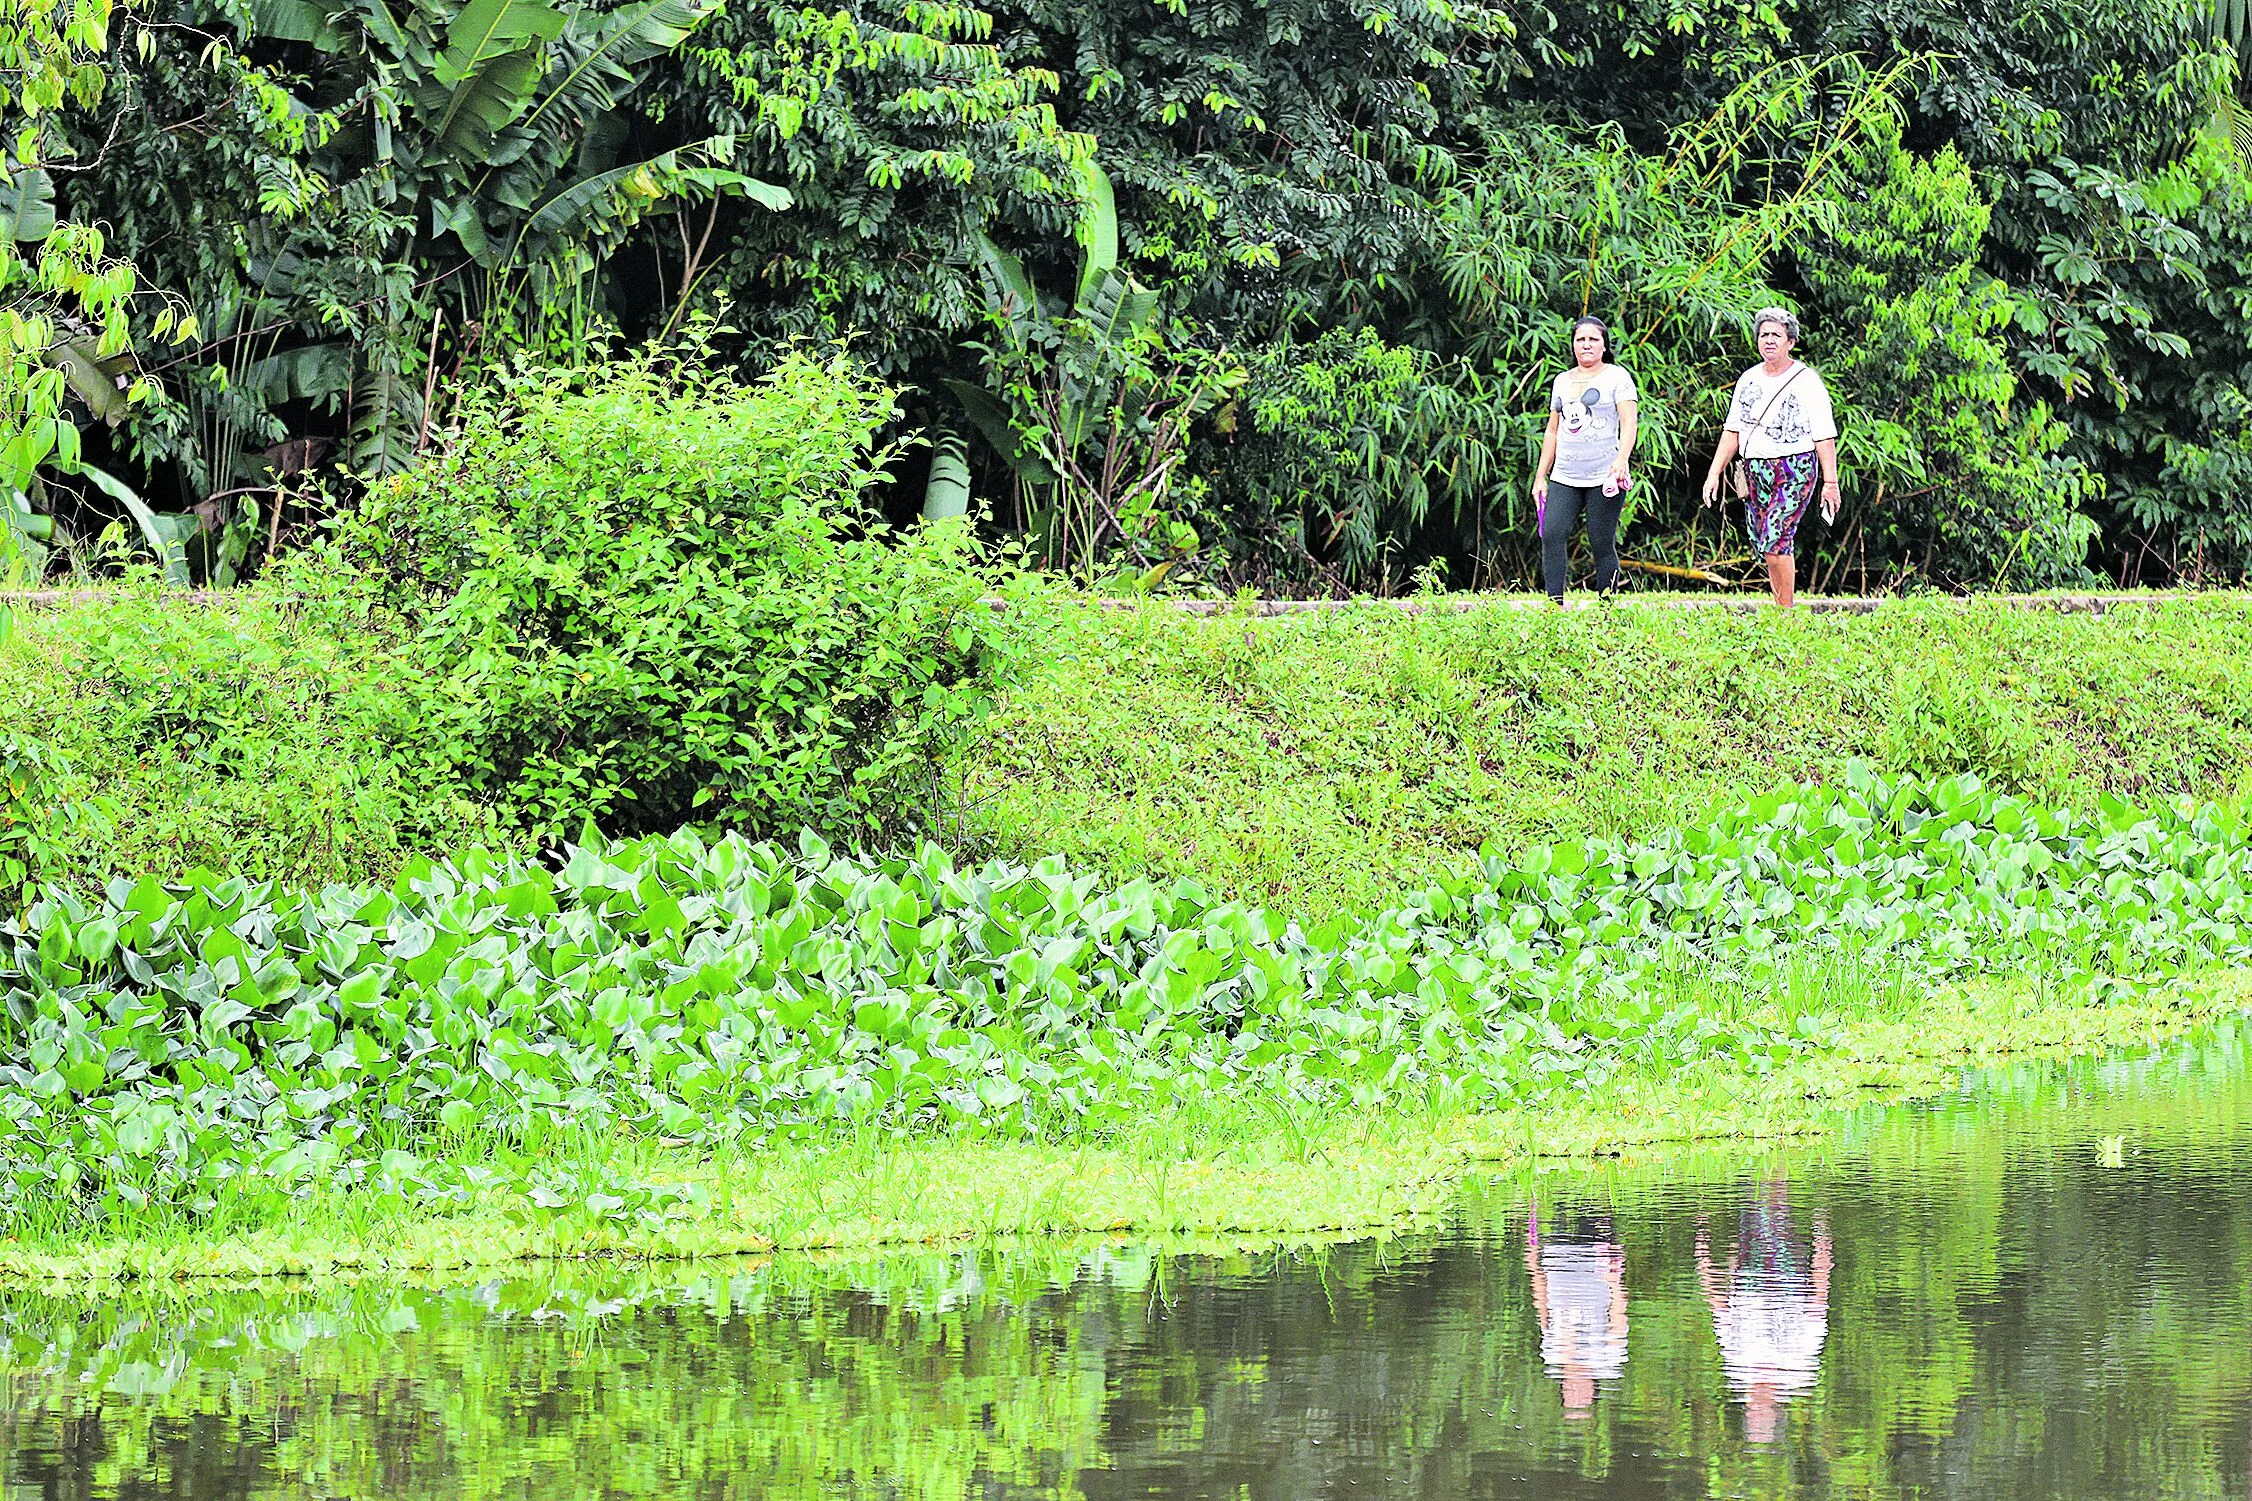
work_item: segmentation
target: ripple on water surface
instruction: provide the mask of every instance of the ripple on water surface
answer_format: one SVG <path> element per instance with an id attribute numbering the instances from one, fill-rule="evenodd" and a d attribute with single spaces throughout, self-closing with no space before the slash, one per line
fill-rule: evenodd
<path id="1" fill-rule="evenodd" d="M 1157 1254 L 1130 1247 L 600 1271 L 427 1289 L 369 1285 L 138 1293 L 105 1301 L 0 1293 L 0 1497 L 41 1497 L 1564 1497 L 1585 1496 L 2246 1497 L 2252 1416 L 2252 1069 L 2228 1034 L 2139 1060 L 1986 1075 L 1939 1103 L 1865 1113 L 1822 1144 L 1775 1156 L 1717 1153 L 1655 1167 L 1547 1171 L 1473 1190 L 1448 1235 L 1231 1256 Z"/>

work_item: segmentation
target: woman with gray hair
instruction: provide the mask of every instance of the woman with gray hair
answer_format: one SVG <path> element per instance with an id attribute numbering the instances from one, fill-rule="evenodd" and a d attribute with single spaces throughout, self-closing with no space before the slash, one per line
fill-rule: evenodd
<path id="1" fill-rule="evenodd" d="M 1840 504 L 1836 444 L 1838 432 L 1828 392 L 1817 372 L 1791 357 L 1800 333 L 1799 319 L 1783 308 L 1769 307 L 1754 314 L 1754 333 L 1762 362 L 1745 371 L 1735 385 L 1728 417 L 1703 487 L 1704 505 L 1718 501 L 1722 473 L 1733 470 L 1735 493 L 1744 500 L 1746 528 L 1753 546 L 1765 559 L 1772 595 L 1779 608 L 1793 604 L 1795 581 L 1795 532 L 1818 490 L 1824 521 L 1833 520 Z"/>

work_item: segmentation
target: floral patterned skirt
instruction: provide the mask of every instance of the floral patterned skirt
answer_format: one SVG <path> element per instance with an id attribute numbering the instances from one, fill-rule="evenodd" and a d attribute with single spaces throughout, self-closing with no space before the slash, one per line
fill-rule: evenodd
<path id="1" fill-rule="evenodd" d="M 1796 530 L 1815 496 L 1820 469 L 1817 453 L 1810 451 L 1775 458 L 1747 460 L 1749 491 L 1745 509 L 1746 530 L 1752 545 L 1763 556 L 1791 555 L 1794 551 Z"/>

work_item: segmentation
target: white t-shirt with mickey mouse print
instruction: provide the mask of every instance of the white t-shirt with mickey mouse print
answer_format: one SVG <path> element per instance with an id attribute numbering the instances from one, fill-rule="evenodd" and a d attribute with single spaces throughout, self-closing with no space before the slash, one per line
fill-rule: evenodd
<path id="1" fill-rule="evenodd" d="M 1779 376 L 1769 377 L 1763 363 L 1746 370 L 1736 383 L 1725 430 L 1740 434 L 1739 453 L 1747 459 L 1770 459 L 1808 452 L 1819 442 L 1839 436 L 1829 396 L 1819 374 L 1812 368 L 1795 362 Z"/>
<path id="2" fill-rule="evenodd" d="M 1637 401 L 1635 382 L 1622 367 L 1606 362 L 1591 374 L 1575 366 L 1558 377 L 1552 390 L 1551 411 L 1560 414 L 1552 480 L 1574 486 L 1600 486 L 1608 477 L 1615 461 L 1621 432 L 1621 405 Z"/>

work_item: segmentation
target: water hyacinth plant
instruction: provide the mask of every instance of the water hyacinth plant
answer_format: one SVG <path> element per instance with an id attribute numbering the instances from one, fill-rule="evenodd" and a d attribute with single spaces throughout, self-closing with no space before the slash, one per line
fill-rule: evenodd
<path id="1" fill-rule="evenodd" d="M 1465 1111 L 1603 1079 L 1625 1064 L 1684 1068 L 1715 1059 L 1756 1070 L 1828 1042 L 1838 1010 L 2007 967 L 2074 984 L 2134 981 L 2252 955 L 2245 823 L 2218 807 L 2049 809 L 1958 779 L 1892 782 L 1858 770 L 1844 786 L 1791 789 L 1744 804 L 1708 826 L 1635 841 L 1562 842 L 1445 877 L 1397 908 L 1304 927 L 1273 913 L 1139 880 L 1106 890 L 1057 861 L 958 868 L 934 845 L 893 860 L 690 835 L 577 848 L 559 871 L 478 854 L 412 865 L 392 887 L 289 891 L 201 873 L 178 885 L 117 880 L 97 902 L 52 889 L 0 935 L 0 1220 L 220 1214 L 232 1197 L 375 1184 L 435 1208 L 501 1182 L 544 1202 L 535 1159 L 559 1134 L 588 1129 L 702 1145 L 874 1131 L 1068 1139 L 1125 1136 L 1166 1110 L 1222 1098 L 1271 1100 L 1280 1119 L 1357 1104 Z M 1767 1002 L 1828 988 L 1822 1009 Z"/>

